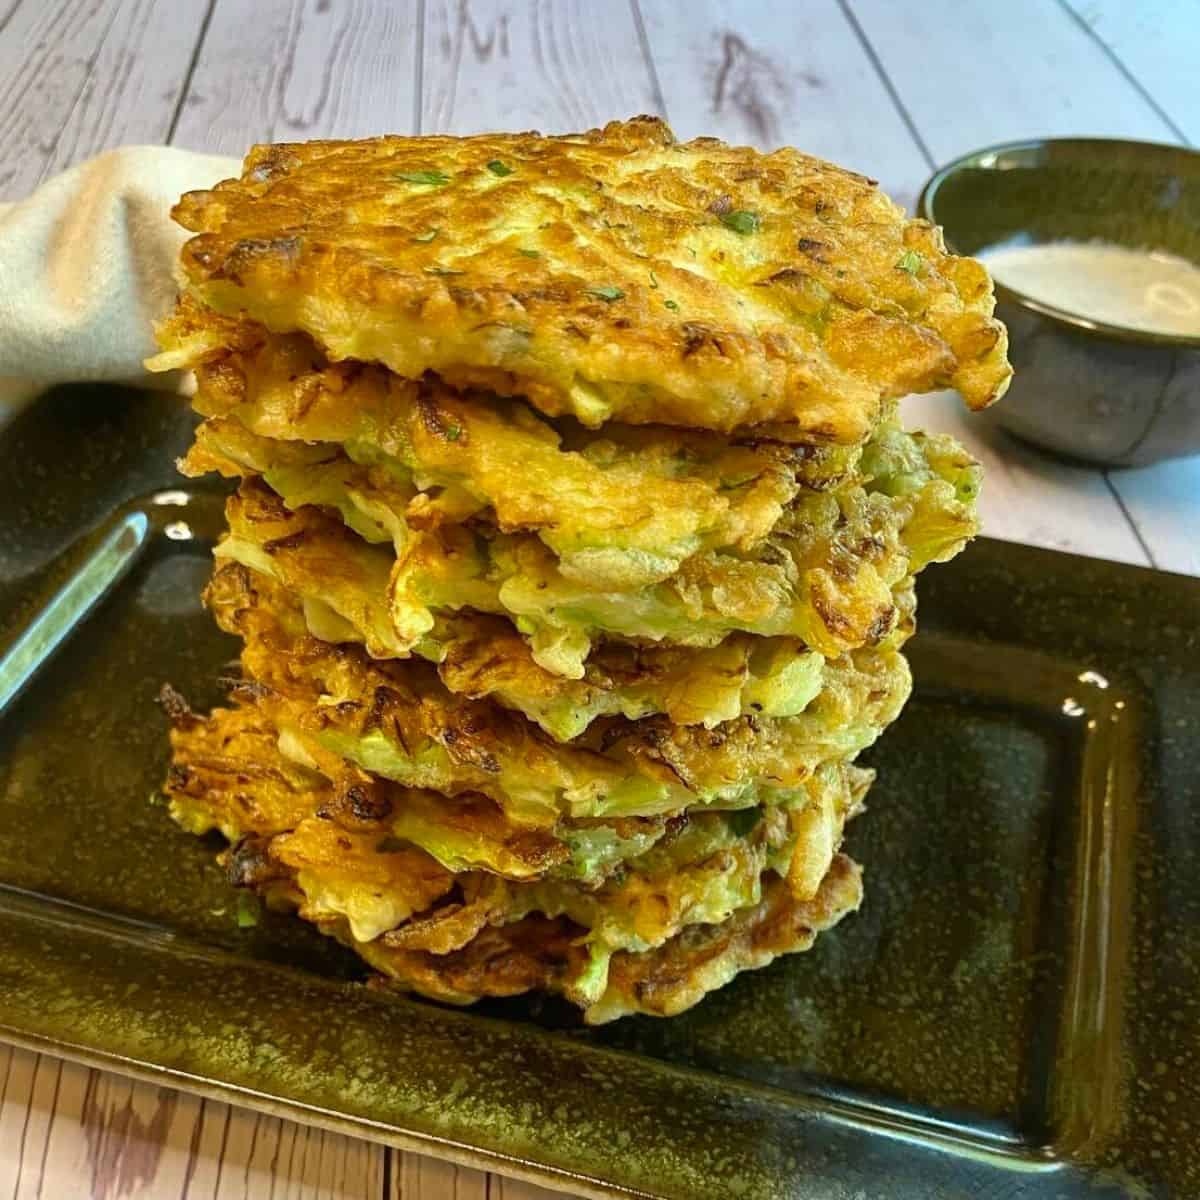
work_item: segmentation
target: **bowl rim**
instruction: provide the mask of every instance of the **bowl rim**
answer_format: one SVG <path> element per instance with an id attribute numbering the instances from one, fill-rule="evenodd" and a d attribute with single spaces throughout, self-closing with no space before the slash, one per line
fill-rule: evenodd
<path id="1" fill-rule="evenodd" d="M 934 209 L 937 193 L 943 183 L 957 172 L 987 156 L 1016 151 L 1028 151 L 1055 145 L 1068 145 L 1103 147 L 1122 146 L 1170 152 L 1172 156 L 1200 159 L 1200 150 L 1180 144 L 1124 138 L 1066 136 L 1026 138 L 991 144 L 965 153 L 937 168 L 921 188 L 916 205 L 917 216 L 939 226 Z M 1200 334 L 1194 335 L 1159 332 L 1100 321 L 1037 299 L 996 279 L 989 270 L 996 297 L 1037 314 L 1056 324 L 1081 334 L 1099 339 L 1154 346 L 1200 349 Z M 961 254 L 942 226 L 942 234 L 951 253 Z"/>

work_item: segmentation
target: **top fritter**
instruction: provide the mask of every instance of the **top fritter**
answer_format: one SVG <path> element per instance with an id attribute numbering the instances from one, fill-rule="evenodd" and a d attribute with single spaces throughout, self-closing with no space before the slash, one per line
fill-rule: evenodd
<path id="1" fill-rule="evenodd" d="M 241 177 L 183 197 L 175 218 L 195 233 L 182 255 L 192 293 L 216 310 L 247 313 L 278 332 L 304 331 L 333 358 L 381 363 L 404 377 L 435 371 L 452 384 L 523 396 L 549 416 L 571 414 L 592 428 L 610 419 L 733 430 L 754 426 L 784 440 L 852 443 L 864 439 L 890 396 L 950 386 L 977 409 L 999 398 L 1009 379 L 1004 328 L 994 318 L 990 277 L 974 260 L 947 255 L 937 228 L 906 217 L 871 181 L 788 148 L 768 154 L 706 138 L 678 144 L 664 122 L 644 116 L 580 136 L 387 137 L 364 141 L 258 146 L 249 153 Z"/>

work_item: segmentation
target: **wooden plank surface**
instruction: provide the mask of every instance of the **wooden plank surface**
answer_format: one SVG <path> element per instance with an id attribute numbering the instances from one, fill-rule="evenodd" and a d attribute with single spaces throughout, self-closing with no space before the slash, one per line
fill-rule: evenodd
<path id="1" fill-rule="evenodd" d="M 416 3 L 378 3 L 365 0 L 217 0 L 196 58 L 189 89 L 171 142 L 180 147 L 241 156 L 253 141 L 293 141 L 332 136 L 353 137 L 387 132 L 412 133 L 416 114 L 417 8 Z"/>
<path id="2" fill-rule="evenodd" d="M 695 0 L 544 0 L 407 0 L 0 0 L 0 197 L 20 197 L 48 174 L 113 144 L 168 140 L 185 147 L 239 154 L 253 140 L 492 128 L 578 129 L 635 112 L 663 112 L 684 137 L 706 132 L 763 146 L 791 143 L 874 175 L 903 202 L 910 204 L 933 163 L 990 141 L 1036 134 L 1099 133 L 1174 141 L 1200 133 L 1200 102 L 1194 81 L 1200 26 L 1191 0 L 1167 0 L 1151 8 L 1105 0 L 1008 0 L 1002 5 L 931 0 L 917 7 L 883 0 Z M 0 1046 L 0 1197 L 240 1197 L 525 1200 L 548 1196 L 541 1189 Z M 1200 504 L 1200 458 L 1130 473 L 1068 468 L 971 421 L 952 398 L 934 395 L 909 402 L 908 420 L 954 431 L 985 461 L 984 516 L 993 535 L 1136 562 L 1152 558 L 1167 568 L 1200 574 L 1194 527 Z"/>
<path id="3" fill-rule="evenodd" d="M 267 1196 L 290 1200 L 383 1200 L 388 1150 L 365 1141 L 207 1101 L 172 1089 L 156 1087 L 46 1056 L 0 1045 L 0 1194 L 18 1200 L 120 1200 L 161 1197 L 218 1200 L 256 1200 Z M 444 1194 L 415 1191 L 402 1194 L 409 1200 Z"/>
<path id="4" fill-rule="evenodd" d="M 599 5 L 590 0 L 537 0 L 533 3 L 428 0 L 423 41 L 421 131 L 459 134 L 487 129 L 516 131 L 534 128 L 546 132 L 589 129 L 619 116 L 661 111 L 649 61 L 643 51 L 633 9 L 623 3 Z"/>
<path id="5" fill-rule="evenodd" d="M 1137 3 L 1130 0 L 1067 0 L 1071 11 L 1110 53 L 1115 63 L 1145 95 L 1176 134 L 1174 139 L 1200 142 L 1200 103 L 1198 99 L 1197 64 L 1200 60 L 1200 7 L 1195 0 L 1156 0 L 1152 3 Z"/>
<path id="6" fill-rule="evenodd" d="M 713 133 L 729 141 L 767 148 L 789 144 L 872 176 L 900 202 L 910 207 L 928 171 L 927 164 L 843 10 L 832 0 L 797 5 L 791 0 L 748 5 L 735 0 L 699 0 L 686 4 L 653 3 L 644 6 L 645 28 L 668 118 L 681 138 Z"/>
<path id="7" fill-rule="evenodd" d="M 6 14 L 0 9 L 0 135 L 0 199 L 21 199 L 46 176 L 112 145 L 162 142 L 167 138 L 206 10 L 208 0 L 119 0 L 19 0 Z"/>

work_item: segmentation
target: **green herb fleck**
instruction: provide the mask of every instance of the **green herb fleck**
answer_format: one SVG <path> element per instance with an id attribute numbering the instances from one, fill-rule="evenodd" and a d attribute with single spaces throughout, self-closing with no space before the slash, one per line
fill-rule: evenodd
<path id="1" fill-rule="evenodd" d="M 440 232 L 439 228 L 435 227 L 422 234 L 417 235 L 412 239 L 418 243 L 428 243 L 435 239 Z"/>
<path id="2" fill-rule="evenodd" d="M 405 849 L 407 845 L 406 842 L 392 835 L 386 835 L 377 842 L 375 848 L 376 852 L 381 853 L 394 853 Z"/>
<path id="3" fill-rule="evenodd" d="M 460 438 L 462 434 L 462 430 L 460 426 L 452 424 L 446 427 L 445 434 L 447 440 L 453 442 L 457 442 Z"/>
<path id="4" fill-rule="evenodd" d="M 905 251 L 895 265 L 897 269 L 904 271 L 914 276 L 918 275 L 923 265 L 923 260 L 920 254 L 910 249 Z"/>
<path id="5" fill-rule="evenodd" d="M 603 285 L 588 288 L 587 293 L 592 296 L 610 303 L 624 298 L 625 294 L 623 290 L 618 287 L 610 285 Z"/>
<path id="6" fill-rule="evenodd" d="M 425 273 L 437 276 L 455 276 L 462 275 L 463 271 L 436 266 L 429 266 L 424 268 Z"/>
<path id="7" fill-rule="evenodd" d="M 658 289 L 659 285 L 655 272 L 652 269 L 649 274 L 650 280 L 650 285 L 652 289 Z"/>
<path id="8" fill-rule="evenodd" d="M 670 311 L 679 312 L 679 306 L 677 302 L 672 299 L 665 300 L 665 305 Z"/>
<path id="9" fill-rule="evenodd" d="M 536 259 L 540 257 L 540 252 L 537 250 L 521 248 L 519 252 L 524 256 L 529 258 Z"/>
<path id="10" fill-rule="evenodd" d="M 250 928 L 258 925 L 260 918 L 260 906 L 256 897 L 250 893 L 243 891 L 238 893 L 236 909 L 236 923 L 239 928 Z"/>
<path id="11" fill-rule="evenodd" d="M 442 186 L 450 182 L 450 177 L 439 170 L 422 170 L 420 171 L 396 173 L 395 178 L 400 181 L 412 184 L 428 186 Z"/>
<path id="12" fill-rule="evenodd" d="M 749 808 L 725 813 L 725 817 L 731 831 L 736 837 L 745 838 L 757 827 L 762 815 L 761 810 L 757 808 Z"/>
<path id="13" fill-rule="evenodd" d="M 487 163 L 487 169 L 496 176 L 502 177 L 510 175 L 514 173 L 514 169 L 510 167 L 500 160 L 492 160 Z"/>
<path id="14" fill-rule="evenodd" d="M 761 225 L 761 220 L 758 214 L 744 210 L 736 210 L 720 215 L 720 222 L 740 235 L 745 236 L 758 232 Z"/>

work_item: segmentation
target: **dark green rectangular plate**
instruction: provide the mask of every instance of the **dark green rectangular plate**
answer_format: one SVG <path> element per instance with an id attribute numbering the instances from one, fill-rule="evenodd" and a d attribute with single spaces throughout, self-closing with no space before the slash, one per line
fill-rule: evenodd
<path id="1" fill-rule="evenodd" d="M 0 719 L 0 1036 L 89 1062 L 589 1194 L 677 1197 L 1035 1197 L 1200 1195 L 1200 793 L 1195 762 L 1200 728 L 1200 581 L 984 540 L 922 578 L 922 631 L 912 645 L 917 691 L 903 717 L 871 754 L 881 777 L 849 846 L 868 871 L 864 909 L 806 953 L 744 977 L 680 1018 L 580 1029 L 560 1005 L 526 1000 L 459 1012 L 363 988 L 358 962 L 299 922 L 276 916 L 241 930 L 211 843 L 182 834 L 149 799 L 165 770 L 164 725 L 152 700 L 165 679 L 203 706 L 219 698 L 217 679 L 235 651 L 198 606 L 221 498 L 181 492 L 171 462 L 187 443 L 191 420 L 178 400 L 91 388 L 52 392 L 0 434 L 0 692 L 15 695 Z"/>

